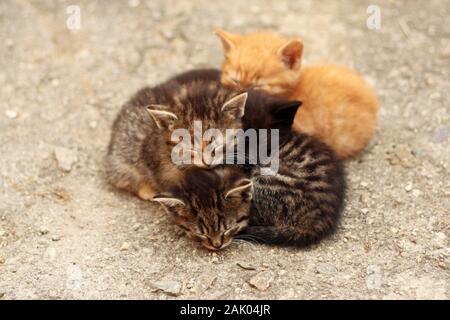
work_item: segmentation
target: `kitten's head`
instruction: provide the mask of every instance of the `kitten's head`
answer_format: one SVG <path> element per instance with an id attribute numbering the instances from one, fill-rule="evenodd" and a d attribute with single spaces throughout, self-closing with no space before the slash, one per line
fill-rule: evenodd
<path id="1" fill-rule="evenodd" d="M 216 28 L 215 32 L 222 42 L 225 58 L 222 69 L 222 76 L 221 80 L 224 85 L 241 90 L 246 90 L 250 88 L 260 89 L 272 94 L 279 95 L 285 95 L 296 86 L 299 80 L 302 54 L 303 52 L 303 42 L 299 39 L 290 40 L 284 39 L 274 34 L 262 32 L 245 35 L 232 34 Z"/>
<path id="2" fill-rule="evenodd" d="M 178 159 L 184 163 L 190 159 L 192 164 L 201 167 L 212 168 L 222 163 L 226 144 L 226 129 L 240 129 L 248 93 L 240 93 L 224 88 L 219 82 L 211 84 L 194 83 L 175 93 L 177 107 L 162 105 L 150 105 L 147 110 L 167 143 L 170 152 L 174 151 Z"/>
<path id="3" fill-rule="evenodd" d="M 180 184 L 154 197 L 153 201 L 161 203 L 172 215 L 177 225 L 185 231 L 188 236 L 210 250 L 221 250 L 230 244 L 236 234 L 248 225 L 252 194 L 252 184 L 245 173 L 236 166 L 221 166 L 213 170 L 205 170 L 194 167 L 187 171 Z"/>
<path id="4" fill-rule="evenodd" d="M 265 93 L 258 90 L 250 90 L 248 93 L 248 97 L 245 109 L 245 113 L 242 119 L 242 126 L 244 130 L 252 128 L 256 130 L 265 129 L 279 129 L 279 141 L 280 145 L 283 144 L 290 133 L 293 122 L 298 109 L 302 105 L 302 101 L 292 101 Z"/>

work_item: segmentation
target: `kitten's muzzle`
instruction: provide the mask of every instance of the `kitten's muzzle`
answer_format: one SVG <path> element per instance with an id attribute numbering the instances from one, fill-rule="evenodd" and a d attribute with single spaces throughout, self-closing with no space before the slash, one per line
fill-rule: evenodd
<path id="1" fill-rule="evenodd" d="M 230 244 L 230 242 L 224 243 L 222 236 L 217 238 L 212 238 L 214 239 L 208 238 L 207 240 L 203 241 L 203 245 L 208 249 L 214 251 L 220 250 L 224 248 Z"/>
<path id="2" fill-rule="evenodd" d="M 209 240 L 209 244 L 215 249 L 221 249 L 223 245 L 223 240 L 220 236 L 220 238 L 210 239 L 212 238 L 207 239 Z"/>

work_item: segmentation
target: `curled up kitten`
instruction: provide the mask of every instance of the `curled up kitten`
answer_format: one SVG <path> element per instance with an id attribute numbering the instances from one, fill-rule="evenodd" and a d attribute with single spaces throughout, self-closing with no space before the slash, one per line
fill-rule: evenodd
<path id="1" fill-rule="evenodd" d="M 273 97 L 258 91 L 239 94 L 232 90 L 223 88 L 218 80 L 220 74 L 213 70 L 201 70 L 183 74 L 155 87 L 142 89 L 123 107 L 114 123 L 106 162 L 108 179 L 114 186 L 136 193 L 140 198 L 160 202 L 172 215 L 176 223 L 192 238 L 197 240 L 210 250 L 217 250 L 228 246 L 236 236 L 274 244 L 302 246 L 316 242 L 333 231 L 337 223 L 342 204 L 344 189 L 343 172 L 332 151 L 314 138 L 301 134 L 291 133 L 291 125 L 300 103 Z M 280 134 L 279 165 L 278 171 L 269 176 L 261 174 L 261 165 L 251 165 L 252 173 L 242 166 L 208 164 L 201 151 L 201 163 L 190 165 L 176 165 L 171 159 L 172 151 L 177 142 L 172 140 L 172 133 L 177 129 L 186 129 L 194 139 L 185 142 L 195 146 L 194 121 L 201 121 L 204 130 L 217 128 L 221 131 L 229 128 L 278 129 Z M 222 150 L 227 142 L 210 141 L 214 149 Z M 198 156 L 199 150 L 191 150 L 193 157 Z M 203 139 L 199 144 L 203 147 Z"/>
<path id="2" fill-rule="evenodd" d="M 249 91 L 242 125 L 246 129 L 278 129 L 279 135 L 280 151 L 268 149 L 268 153 L 279 157 L 279 169 L 271 175 L 262 174 L 262 167 L 266 168 L 266 165 L 248 163 L 244 165 L 225 165 L 206 170 L 196 167 L 189 168 L 177 184 L 157 195 L 152 199 L 161 203 L 173 216 L 176 224 L 186 231 L 187 235 L 211 250 L 222 249 L 231 243 L 233 238 L 237 238 L 271 244 L 303 247 L 317 242 L 333 232 L 338 222 L 344 195 L 344 176 L 340 163 L 328 147 L 314 138 L 306 135 L 291 133 L 291 125 L 300 103 L 277 98 L 257 91 Z M 258 149 L 273 146 L 270 142 L 263 140 L 258 140 Z"/>
<path id="3" fill-rule="evenodd" d="M 222 42 L 224 50 L 224 57 L 222 79 L 223 85 L 240 90 L 257 89 L 292 100 L 299 100 L 304 103 L 294 119 L 293 126 L 295 131 L 312 135 L 324 142 L 332 148 L 339 158 L 345 158 L 358 154 L 368 143 L 374 132 L 379 105 L 374 91 L 362 77 L 349 68 L 330 64 L 322 64 L 302 67 L 303 43 L 301 39 L 286 39 L 273 33 L 265 32 L 258 32 L 245 35 L 233 34 L 216 28 L 216 33 Z"/>
<path id="4" fill-rule="evenodd" d="M 202 132 L 212 128 L 220 130 L 231 128 L 240 128 L 247 93 L 239 94 L 231 89 L 224 88 L 220 82 L 220 71 L 212 69 L 188 71 L 154 87 L 142 89 L 128 102 L 123 106 L 113 124 L 111 138 L 106 159 L 106 172 L 108 181 L 117 188 L 126 190 L 134 193 L 144 200 L 151 200 L 155 194 L 167 187 L 178 183 L 181 179 L 185 170 L 192 165 L 207 168 L 214 165 L 209 159 L 205 159 L 203 149 L 209 144 L 193 132 L 196 124 L 200 124 Z M 187 160 L 193 159 L 193 163 L 179 165 L 173 162 L 173 148 L 181 142 L 187 146 L 182 151 L 189 150 Z M 177 129 L 188 134 L 188 139 L 173 141 L 172 136 Z M 214 149 L 220 150 L 223 146 L 223 142 L 211 143 Z M 180 158 L 187 156 L 183 154 Z"/>
<path id="5" fill-rule="evenodd" d="M 251 180 L 253 184 L 253 203 L 248 227 L 241 233 L 240 238 L 271 244 L 284 245 L 302 247 L 316 243 L 334 231 L 337 225 L 343 205 L 345 189 L 345 179 L 342 166 L 332 150 L 314 137 L 289 131 L 300 103 L 294 103 L 282 99 L 256 92 L 249 92 L 243 123 L 243 128 L 268 129 L 280 129 L 280 147 L 277 156 L 279 160 L 278 171 L 271 175 L 261 174 L 262 165 L 254 165 Z"/>
<path id="6" fill-rule="evenodd" d="M 231 244 L 235 235 L 248 225 L 252 196 L 252 183 L 248 178 L 248 174 L 238 166 L 219 166 L 211 170 L 195 167 L 188 168 L 178 184 L 171 187 L 154 197 L 153 201 L 161 203 L 174 220 L 176 225 L 183 229 L 189 238 L 200 243 L 210 250 L 220 250 Z"/>

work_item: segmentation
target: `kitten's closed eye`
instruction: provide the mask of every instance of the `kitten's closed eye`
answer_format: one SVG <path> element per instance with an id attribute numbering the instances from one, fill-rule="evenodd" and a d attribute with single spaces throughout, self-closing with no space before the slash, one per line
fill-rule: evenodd
<path id="1" fill-rule="evenodd" d="M 240 82 L 239 79 L 238 79 L 234 77 L 229 77 L 231 76 L 228 77 L 231 82 L 236 85 L 239 85 Z"/>
<path id="2" fill-rule="evenodd" d="M 239 226 L 235 226 L 235 227 L 230 228 L 226 230 L 223 234 L 225 235 L 223 236 L 227 236 L 235 234 L 239 229 Z"/>
<path id="3" fill-rule="evenodd" d="M 193 236 L 199 240 L 206 240 L 209 238 L 206 235 L 198 233 L 192 233 Z"/>

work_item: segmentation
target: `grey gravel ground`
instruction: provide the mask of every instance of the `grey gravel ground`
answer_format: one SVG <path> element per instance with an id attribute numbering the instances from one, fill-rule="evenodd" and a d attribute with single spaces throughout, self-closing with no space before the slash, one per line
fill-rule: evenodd
<path id="1" fill-rule="evenodd" d="M 129 298 L 268 298 L 309 299 L 313 298 L 426 299 L 449 298 L 450 123 L 449 118 L 450 76 L 450 3 L 446 1 L 381 1 L 381 30 L 369 30 L 366 26 L 366 8 L 372 1 L 245 1 L 229 0 L 221 2 L 202 1 L 6 1 L 0 3 L 0 299 Z M 308 250 L 285 249 L 243 243 L 216 254 L 197 248 L 181 235 L 157 206 L 112 189 L 104 182 L 102 161 L 109 138 L 112 120 L 122 104 L 141 86 L 157 83 L 175 73 L 196 67 L 219 66 L 222 47 L 211 31 L 214 25 L 241 32 L 268 29 L 305 38 L 305 63 L 327 61 L 348 65 L 363 73 L 376 88 L 382 104 L 376 135 L 367 151 L 359 158 L 347 162 L 349 187 L 342 225 L 335 236 Z M 75 3 L 81 7 L 81 29 L 73 32 L 66 27 L 66 6 Z"/>

